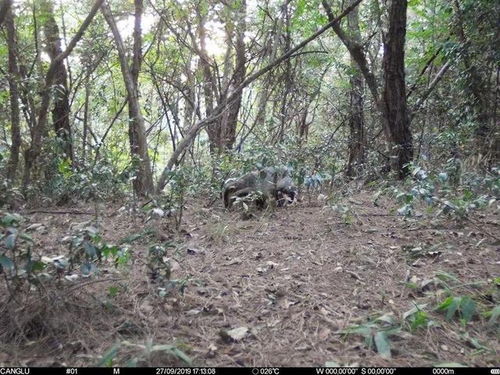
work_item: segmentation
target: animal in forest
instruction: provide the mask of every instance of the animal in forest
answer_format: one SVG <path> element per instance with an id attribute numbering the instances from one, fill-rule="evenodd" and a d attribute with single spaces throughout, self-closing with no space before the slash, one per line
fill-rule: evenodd
<path id="1" fill-rule="evenodd" d="M 257 196 L 255 200 L 257 207 L 262 208 L 266 206 L 269 202 L 274 200 L 278 206 L 283 206 L 287 203 L 293 202 L 297 196 L 297 188 L 295 187 L 287 169 L 285 168 L 266 167 L 260 170 L 248 173 L 238 178 L 231 178 L 226 181 L 223 188 L 223 193 L 224 207 L 231 208 L 236 199 L 246 197 L 253 194 Z"/>
<path id="2" fill-rule="evenodd" d="M 276 186 L 276 195 L 277 203 L 278 207 L 280 207 L 293 203 L 297 201 L 298 191 L 297 187 L 293 183 L 292 178 L 288 175 L 284 177 L 277 181 Z"/>

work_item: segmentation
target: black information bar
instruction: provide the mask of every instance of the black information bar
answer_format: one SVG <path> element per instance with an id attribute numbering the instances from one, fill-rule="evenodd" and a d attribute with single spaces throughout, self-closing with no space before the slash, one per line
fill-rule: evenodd
<path id="1" fill-rule="evenodd" d="M 136 367 L 65 367 L 0 367 L 0 375 L 95 375 L 130 375 L 134 374 L 157 375 L 289 375 L 295 374 L 326 375 L 401 375 L 407 374 L 432 375 L 460 375 L 477 374 L 500 375 L 500 368 L 475 368 L 453 367 L 418 367 L 412 368 L 390 367 L 235 367 Z"/>

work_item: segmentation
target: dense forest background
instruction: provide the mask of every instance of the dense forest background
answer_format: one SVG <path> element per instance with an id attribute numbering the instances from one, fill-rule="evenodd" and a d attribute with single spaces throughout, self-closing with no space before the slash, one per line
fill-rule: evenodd
<path id="1" fill-rule="evenodd" d="M 0 341 L 6 345 L 0 364 L 212 364 L 214 365 L 289 364 L 283 349 L 293 341 L 295 351 L 314 350 L 291 364 L 388 364 L 392 357 L 399 365 L 462 362 L 464 364 L 492 365 L 498 355 L 498 193 L 500 188 L 498 126 L 500 39 L 499 38 L 500 4 L 494 0 L 0 0 L 0 275 L 5 293 Z M 252 267 L 247 262 L 266 259 L 265 266 L 255 268 L 259 278 L 279 266 L 292 276 L 306 271 L 304 283 L 319 286 L 307 292 L 319 300 L 332 297 L 332 284 L 344 298 L 355 292 L 364 315 L 350 308 L 329 318 L 327 308 L 296 301 L 288 277 L 254 280 L 255 290 L 265 290 L 273 306 L 289 314 L 292 308 L 314 311 L 320 319 L 315 331 L 304 315 L 293 315 L 314 344 L 298 344 L 299 338 L 283 338 L 274 331 L 266 349 L 248 315 L 227 323 L 232 305 L 214 306 L 212 291 L 228 287 L 238 306 L 237 280 Z M 298 202 L 288 208 L 252 206 L 252 198 L 243 196 L 235 210 L 224 210 L 221 197 L 225 181 L 265 167 L 285 167 L 299 191 Z M 299 266 L 303 246 L 324 254 L 314 253 L 322 272 L 338 275 L 327 281 L 305 282 L 320 271 Z M 399 321 L 351 285 L 390 303 Z M 394 260 L 395 274 L 375 270 L 386 260 Z M 341 246 L 346 263 L 325 261 Z M 407 352 L 396 353 L 389 343 L 403 339 Z M 454 248 L 454 260 L 442 262 L 443 250 Z M 49 349 L 47 359 L 31 345 L 34 341 Z M 382 246 L 379 253 L 363 253 L 363 246 Z M 352 346 L 351 337 L 364 337 L 366 346 Z M 432 291 L 433 303 L 414 301 Z M 335 336 L 333 349 L 317 346 Z M 197 321 L 197 334 L 185 332 Z M 412 231 L 431 230 L 428 238 Z M 282 332 L 294 332 L 294 326 L 281 327 Z M 254 306 L 258 293 L 247 295 Z M 282 305 L 284 288 L 289 299 Z M 311 235 L 306 246 L 301 237 Z M 362 315 L 363 322 L 350 319 Z"/>

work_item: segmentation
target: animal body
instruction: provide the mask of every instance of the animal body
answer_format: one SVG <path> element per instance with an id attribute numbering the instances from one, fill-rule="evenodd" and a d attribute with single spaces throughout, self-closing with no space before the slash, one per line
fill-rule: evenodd
<path id="1" fill-rule="evenodd" d="M 261 208 L 265 207 L 270 201 L 275 201 L 278 206 L 283 206 L 296 200 L 298 190 L 295 186 L 286 168 L 268 167 L 257 171 L 253 171 L 238 178 L 231 178 L 226 181 L 223 188 L 223 193 L 224 207 L 231 208 L 235 200 L 253 194 L 257 195 L 256 202 L 257 206 Z"/>

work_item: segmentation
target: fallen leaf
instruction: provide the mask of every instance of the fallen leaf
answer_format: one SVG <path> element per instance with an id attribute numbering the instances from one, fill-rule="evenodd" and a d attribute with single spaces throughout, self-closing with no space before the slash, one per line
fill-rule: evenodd
<path id="1" fill-rule="evenodd" d="M 331 331 L 331 330 L 327 328 L 323 328 L 319 331 L 318 336 L 318 338 L 323 341 L 330 335 Z"/>
<path id="2" fill-rule="evenodd" d="M 242 262 L 241 258 L 237 257 L 238 258 L 235 258 L 226 263 L 222 264 L 225 266 L 229 266 L 232 265 L 241 264 Z"/>
<path id="3" fill-rule="evenodd" d="M 245 337 L 246 337 L 249 331 L 250 330 L 246 327 L 241 327 L 230 330 L 220 330 L 219 333 L 222 339 L 227 342 L 232 342 L 230 341 L 236 342 L 241 340 Z"/>
<path id="4" fill-rule="evenodd" d="M 208 347 L 207 357 L 211 358 L 215 357 L 218 348 L 214 344 L 210 344 Z"/>
<path id="5" fill-rule="evenodd" d="M 39 223 L 36 223 L 32 224 L 26 228 L 26 231 L 34 231 L 43 230 L 43 224 Z"/>

